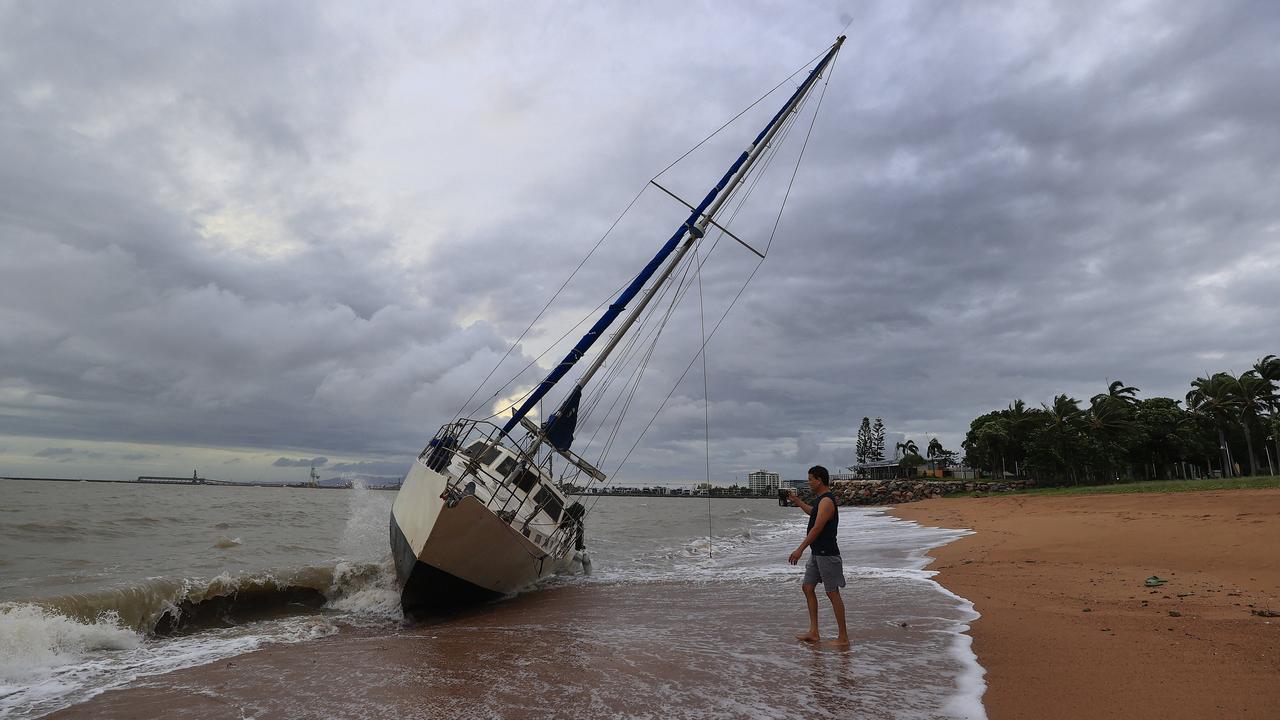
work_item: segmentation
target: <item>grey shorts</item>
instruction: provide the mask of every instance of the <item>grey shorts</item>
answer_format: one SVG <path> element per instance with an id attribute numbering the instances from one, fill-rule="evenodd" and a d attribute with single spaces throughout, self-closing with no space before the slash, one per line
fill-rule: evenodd
<path id="1" fill-rule="evenodd" d="M 835 592 L 846 585 L 842 565 L 842 559 L 839 555 L 815 556 L 811 554 L 805 568 L 804 585 L 815 586 L 821 581 L 827 593 Z"/>

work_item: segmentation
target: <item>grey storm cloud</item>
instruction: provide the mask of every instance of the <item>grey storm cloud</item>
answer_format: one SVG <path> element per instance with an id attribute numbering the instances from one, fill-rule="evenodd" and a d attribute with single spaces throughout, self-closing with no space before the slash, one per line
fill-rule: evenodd
<path id="1" fill-rule="evenodd" d="M 674 312 L 606 469 L 629 456 L 625 478 L 700 478 L 708 427 L 716 478 L 766 466 L 797 478 L 809 464 L 847 465 L 861 416 L 883 417 L 891 433 L 956 447 L 971 417 L 1020 397 L 1035 405 L 1062 391 L 1087 397 L 1118 377 L 1152 395 L 1180 396 L 1197 373 L 1245 367 L 1275 347 L 1280 210 L 1273 197 L 1280 169 L 1279 7 L 1269 3 L 854 3 L 549 7 L 384 6 L 373 12 L 338 3 L 84 4 L 50 2 L 0 4 L 0 250 L 0 435 L 88 440 L 312 452 L 368 459 L 337 471 L 399 475 L 438 426 L 455 415 L 551 295 L 648 179 L 811 57 L 851 22 L 767 260 L 708 345 L 706 396 L 699 362 L 676 384 L 703 340 L 696 289 Z M 568 347 L 556 340 L 630 277 L 683 218 L 678 204 L 648 190 L 466 409 L 536 381 Z M 699 198 L 778 104 L 777 93 L 661 177 L 678 194 Z M 802 138 L 793 135 L 732 228 L 764 247 Z M 730 242 L 716 248 L 699 278 L 709 324 L 720 316 L 754 266 L 754 257 Z M 670 390 L 672 395 L 632 455 L 628 449 Z M 699 53 L 687 52 L 689 26 L 702 28 Z"/>
<path id="2" fill-rule="evenodd" d="M 71 456 L 76 454 L 76 450 L 72 448 L 57 448 L 51 447 L 40 450 L 35 453 L 36 457 L 49 458 L 55 458 Z"/>
<path id="3" fill-rule="evenodd" d="M 58 462 L 71 462 L 75 460 L 96 460 L 111 459 L 111 456 L 103 452 L 65 447 L 48 447 L 34 453 L 36 457 L 48 459 Z M 122 458 L 128 460 L 132 458 L 126 456 Z"/>
<path id="4" fill-rule="evenodd" d="M 407 471 L 410 466 L 408 460 L 404 461 L 365 461 L 336 463 L 329 467 L 331 471 L 339 473 L 349 473 L 368 476 L 387 477 L 402 477 Z"/>
<path id="5" fill-rule="evenodd" d="M 328 462 L 328 458 L 324 457 L 305 458 L 293 459 L 284 457 L 280 457 L 271 464 L 276 467 L 324 467 Z"/>

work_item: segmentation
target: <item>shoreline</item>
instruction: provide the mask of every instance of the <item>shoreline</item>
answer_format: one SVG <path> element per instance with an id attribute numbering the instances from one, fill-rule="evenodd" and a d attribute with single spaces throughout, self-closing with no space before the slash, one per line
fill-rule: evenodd
<path id="1" fill-rule="evenodd" d="M 929 526 L 972 529 L 974 533 L 928 551 L 936 580 L 949 591 L 972 602 L 980 617 L 971 623 L 972 648 L 986 672 L 985 704 L 989 718 L 1106 718 L 1180 720 L 1198 718 L 1268 718 L 1280 715 L 1280 618 L 1254 614 L 1280 611 L 1280 490 L 1266 489 L 1122 495 L 1020 496 L 934 499 L 891 508 L 890 515 Z M 1149 588 L 1143 582 L 1153 574 L 1169 582 Z"/>
<path id="2" fill-rule="evenodd" d="M 637 551 L 614 554 L 597 577 L 568 579 L 471 610 L 414 623 L 403 623 L 380 599 L 391 599 L 377 582 L 358 595 L 371 614 L 347 614 L 346 605 L 288 622 L 293 628 L 283 642 L 267 640 L 254 648 L 210 662 L 101 683 L 93 697 L 72 698 L 50 718 L 130 718 L 177 713 L 189 718 L 273 717 L 934 717 L 981 718 L 982 673 L 963 630 L 975 616 L 969 602 L 942 588 L 922 571 L 929 548 L 959 536 L 890 518 L 881 507 L 855 512 L 866 520 L 850 540 L 866 565 L 850 589 L 858 598 L 848 606 L 855 650 L 848 652 L 796 642 L 792 634 L 803 626 L 807 614 L 799 587 L 801 569 L 786 564 L 786 555 L 805 528 L 799 514 L 732 513 L 724 526 L 721 560 L 711 564 L 689 540 L 700 522 L 654 538 Z M 820 711 L 797 714 L 791 696 L 778 691 L 780 679 L 795 681 Z M 828 606 L 819 617 L 825 635 L 835 629 Z M 176 641 L 178 651 L 202 638 L 198 633 Z M 670 548 L 678 553 L 675 563 L 658 562 Z M 120 666 L 132 675 L 131 661 Z"/>

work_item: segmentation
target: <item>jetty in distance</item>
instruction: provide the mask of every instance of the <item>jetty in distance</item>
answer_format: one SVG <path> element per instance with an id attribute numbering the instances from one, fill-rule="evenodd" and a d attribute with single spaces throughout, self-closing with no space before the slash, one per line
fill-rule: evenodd
<path id="1" fill-rule="evenodd" d="M 277 483 L 260 481 L 250 482 L 215 480 L 204 478 L 194 473 L 192 477 L 166 476 L 139 476 L 134 480 L 79 478 L 0 476 L 0 480 L 105 483 L 129 484 L 186 485 L 201 485 L 227 487 L 265 487 L 269 488 L 284 487 L 310 489 L 353 489 L 354 483 L 350 480 L 345 480 L 339 483 L 326 485 L 315 483 Z M 367 485 L 365 489 L 378 490 L 394 490 L 399 488 L 398 484 Z"/>

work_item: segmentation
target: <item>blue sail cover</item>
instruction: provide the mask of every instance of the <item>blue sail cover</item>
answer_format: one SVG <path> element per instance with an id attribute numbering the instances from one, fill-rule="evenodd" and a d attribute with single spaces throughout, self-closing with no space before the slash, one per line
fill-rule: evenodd
<path id="1" fill-rule="evenodd" d="M 557 411 L 552 414 L 543 426 L 543 431 L 551 445 L 558 450 L 564 451 L 569 449 L 574 438 L 582 389 L 576 386 Z"/>
<path id="2" fill-rule="evenodd" d="M 739 156 L 719 181 L 655 255 L 575 346 L 531 393 L 502 429 L 503 434 L 509 434 L 550 389 L 576 364 L 622 312 L 677 247 L 686 234 L 695 230 L 696 223 L 749 157 L 751 152 L 763 139 L 774 125 L 780 122 L 796 99 L 808 91 L 839 48 L 838 41 L 811 71 L 805 80 L 757 136 L 749 148 Z M 567 450 L 572 443 L 582 389 L 576 386 L 574 390 L 544 425 L 544 432 L 550 434 L 554 429 L 559 439 L 553 445 L 560 450 Z"/>

